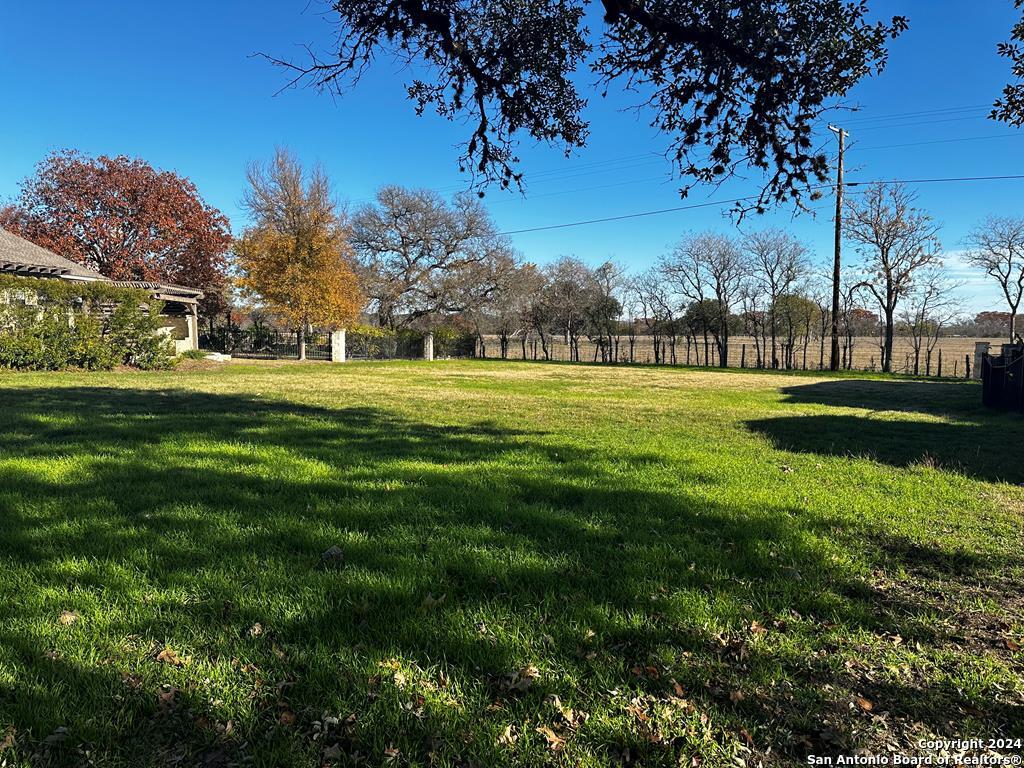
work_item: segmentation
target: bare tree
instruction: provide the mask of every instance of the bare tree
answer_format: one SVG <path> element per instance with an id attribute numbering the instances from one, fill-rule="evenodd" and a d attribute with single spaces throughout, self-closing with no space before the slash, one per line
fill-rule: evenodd
<path id="1" fill-rule="evenodd" d="M 434 192 L 387 185 L 378 192 L 376 203 L 364 207 L 355 214 L 352 224 L 353 243 L 361 259 L 364 286 L 380 325 L 393 328 L 410 325 L 439 315 L 463 312 L 488 299 L 499 286 L 503 268 L 515 264 L 510 243 L 498 235 L 495 225 L 479 201 L 470 195 L 460 194 L 449 205 Z"/>
<path id="2" fill-rule="evenodd" d="M 671 329 L 675 321 L 672 298 L 668 290 L 667 283 L 660 269 L 653 267 L 644 271 L 632 281 L 631 288 L 639 306 L 644 324 L 652 338 L 655 364 L 664 363 L 662 344 L 662 338 L 666 331 Z"/>
<path id="3" fill-rule="evenodd" d="M 622 330 L 621 316 L 624 308 L 625 269 L 609 259 L 592 271 L 596 291 L 587 313 L 590 323 L 591 335 L 596 343 L 603 361 L 614 363 L 618 361 L 618 348 Z"/>
<path id="4" fill-rule="evenodd" d="M 941 265 L 938 235 L 939 228 L 927 214 L 914 207 L 915 195 L 900 185 L 873 184 L 869 186 L 861 199 L 850 203 L 847 222 L 847 236 L 860 246 L 865 259 L 864 266 L 865 276 L 860 284 L 874 296 L 881 310 L 884 329 L 880 345 L 883 371 L 892 371 L 892 354 L 896 311 L 901 299 L 911 290 L 916 274 L 924 268 Z"/>
<path id="5" fill-rule="evenodd" d="M 738 297 L 747 268 L 740 248 L 731 238 L 710 232 L 685 237 L 676 247 L 671 255 L 662 261 L 664 270 L 674 281 L 680 293 L 693 303 L 704 306 L 704 302 L 710 300 L 715 304 L 717 320 L 711 325 L 721 368 L 728 365 L 729 324 L 728 319 L 733 303 Z"/>
<path id="6" fill-rule="evenodd" d="M 587 265 L 577 258 L 564 256 L 545 270 L 547 281 L 545 292 L 545 300 L 549 308 L 548 313 L 557 331 L 563 334 L 570 351 L 570 361 L 579 361 L 579 339 L 586 329 L 586 310 L 596 289 L 594 274 Z"/>
<path id="7" fill-rule="evenodd" d="M 767 297 L 768 305 L 767 329 L 770 335 L 770 366 L 778 369 L 779 363 L 777 352 L 778 312 L 777 304 L 780 297 L 791 292 L 795 284 L 807 271 L 807 250 L 805 246 L 789 234 L 777 229 L 771 229 L 746 235 L 741 244 L 753 271 L 753 276 L 761 292 Z"/>
<path id="8" fill-rule="evenodd" d="M 940 267 L 930 267 L 921 273 L 907 296 L 900 318 L 907 328 L 910 337 L 913 353 L 913 371 L 915 375 L 920 374 L 923 355 L 926 374 L 930 375 L 932 354 L 941 336 L 943 329 L 958 315 L 959 307 L 955 293 L 961 285 L 950 280 Z"/>
<path id="9" fill-rule="evenodd" d="M 1016 330 L 1016 318 L 1024 293 L 1024 218 L 990 217 L 972 231 L 969 237 L 971 248 L 965 256 L 969 264 L 980 269 L 998 282 L 1010 311 L 1009 328 L 1009 339 L 1012 344 L 1018 337 Z"/>

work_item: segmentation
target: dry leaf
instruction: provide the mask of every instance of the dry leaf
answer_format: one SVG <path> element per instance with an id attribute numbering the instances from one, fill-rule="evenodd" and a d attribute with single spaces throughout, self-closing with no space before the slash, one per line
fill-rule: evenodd
<path id="1" fill-rule="evenodd" d="M 1005 638 L 1005 644 L 1007 649 L 1013 652 L 1017 652 L 1021 650 L 1021 645 L 1011 638 Z"/>
<path id="2" fill-rule="evenodd" d="M 740 690 L 735 690 L 730 693 L 729 697 L 731 702 L 737 703 L 745 699 L 745 694 Z"/>
<path id="3" fill-rule="evenodd" d="M 296 719 L 296 715 L 291 710 L 283 710 L 278 717 L 278 721 L 281 725 L 288 726 L 293 725 Z"/>
<path id="4" fill-rule="evenodd" d="M 264 630 L 261 624 L 257 621 L 249 630 L 249 637 L 258 637 L 262 635 Z"/>
<path id="5" fill-rule="evenodd" d="M 330 746 L 325 746 L 322 751 L 322 756 L 324 760 L 334 760 L 341 757 L 342 751 L 339 744 L 335 744 Z"/>
<path id="6" fill-rule="evenodd" d="M 857 697 L 855 700 L 856 705 L 862 710 L 866 712 L 869 712 L 873 710 L 873 703 L 869 700 L 863 697 Z"/>
<path id="7" fill-rule="evenodd" d="M 16 730 L 13 726 L 9 726 L 6 730 L 3 738 L 0 742 L 0 753 L 12 746 L 15 742 Z"/>
<path id="8" fill-rule="evenodd" d="M 169 646 L 165 646 L 157 655 L 155 659 L 159 662 L 169 664 L 173 666 L 180 667 L 187 663 L 188 659 L 180 657 L 174 649 Z"/>
<path id="9" fill-rule="evenodd" d="M 436 598 L 429 592 L 422 602 L 423 607 L 430 608 L 434 608 L 443 604 L 446 599 L 446 594 L 442 594 Z"/>
<path id="10" fill-rule="evenodd" d="M 176 697 L 177 689 L 173 687 L 169 686 L 158 694 L 158 701 L 161 706 L 168 706 L 172 704 Z"/>
<path id="11" fill-rule="evenodd" d="M 762 634 L 766 632 L 766 628 L 757 621 L 753 620 L 750 625 L 750 632 L 753 634 Z"/>
<path id="12" fill-rule="evenodd" d="M 497 744 L 501 746 L 511 746 L 515 744 L 518 739 L 518 735 L 515 730 L 512 724 L 508 724 L 497 740 Z"/>
<path id="13" fill-rule="evenodd" d="M 393 746 L 389 746 L 384 750 L 384 754 L 385 762 L 390 762 L 396 760 L 400 755 L 400 750 Z"/>
<path id="14" fill-rule="evenodd" d="M 74 623 L 78 620 L 79 616 L 78 612 L 65 610 L 61 612 L 58 618 L 58 622 L 63 625 L 70 625 Z"/>
<path id="15" fill-rule="evenodd" d="M 540 726 L 535 729 L 537 733 L 541 734 L 547 743 L 548 748 L 553 751 L 559 751 L 565 746 L 565 740 L 558 735 L 549 726 Z"/>
<path id="16" fill-rule="evenodd" d="M 539 675 L 539 671 L 537 667 L 533 665 L 529 665 L 510 676 L 507 687 L 511 690 L 525 691 L 530 688 Z"/>

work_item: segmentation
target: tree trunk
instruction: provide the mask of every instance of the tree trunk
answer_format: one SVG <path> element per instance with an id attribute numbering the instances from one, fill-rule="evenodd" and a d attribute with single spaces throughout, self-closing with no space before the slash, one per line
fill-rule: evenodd
<path id="1" fill-rule="evenodd" d="M 887 308 L 885 314 L 885 330 L 884 335 L 882 368 L 883 372 L 892 372 L 892 355 L 894 336 L 894 309 Z"/>

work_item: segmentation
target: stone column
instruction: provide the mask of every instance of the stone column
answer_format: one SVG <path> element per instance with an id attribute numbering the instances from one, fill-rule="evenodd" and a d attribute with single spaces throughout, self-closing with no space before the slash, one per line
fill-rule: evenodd
<path id="1" fill-rule="evenodd" d="M 972 374 L 972 378 L 977 379 L 981 379 L 982 367 L 982 358 L 989 353 L 990 346 L 990 342 L 975 342 L 975 349 Z"/>
<path id="2" fill-rule="evenodd" d="M 332 332 L 331 337 L 331 362 L 336 363 L 342 363 L 346 362 L 346 329 L 343 328 Z"/>
<path id="3" fill-rule="evenodd" d="M 434 337 L 432 333 L 427 333 L 424 337 L 424 359 L 430 361 L 434 361 Z"/>
<path id="4" fill-rule="evenodd" d="M 189 313 L 187 317 L 187 323 L 189 330 L 189 335 L 191 343 L 191 349 L 195 350 L 199 350 L 198 331 L 198 311 L 197 304 L 191 304 L 189 307 Z"/>

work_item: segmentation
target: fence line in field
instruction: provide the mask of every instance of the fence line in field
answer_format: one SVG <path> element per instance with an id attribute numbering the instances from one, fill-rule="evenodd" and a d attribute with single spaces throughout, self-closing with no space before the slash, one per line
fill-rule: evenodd
<path id="1" fill-rule="evenodd" d="M 655 353 L 653 336 L 635 336 L 631 347 L 628 336 L 619 337 L 611 350 L 584 338 L 578 340 L 578 359 L 564 337 L 546 337 L 547 355 L 540 339 L 535 336 L 525 338 L 517 336 L 509 339 L 504 358 L 514 360 L 543 360 L 592 362 L 651 363 L 719 367 L 718 353 L 713 340 L 709 339 L 706 350 L 703 339 L 677 337 L 674 348 L 668 338 L 659 339 L 660 350 Z M 998 346 L 1003 339 L 953 337 L 940 339 L 931 352 L 921 348 L 915 367 L 915 355 L 910 339 L 897 337 L 893 349 L 893 372 L 941 377 L 970 378 L 974 364 L 975 342 L 986 341 Z M 799 344 L 787 352 L 779 345 L 776 368 L 792 370 L 827 370 L 829 363 L 828 342 L 823 347 L 817 338 L 807 345 Z M 872 336 L 843 340 L 842 367 L 846 370 L 881 371 L 881 354 L 878 340 Z M 729 340 L 728 367 L 745 368 L 772 368 L 770 348 L 760 345 L 760 361 L 754 337 L 736 336 Z M 502 358 L 499 336 L 486 334 L 477 344 L 476 356 L 486 358 Z"/>

